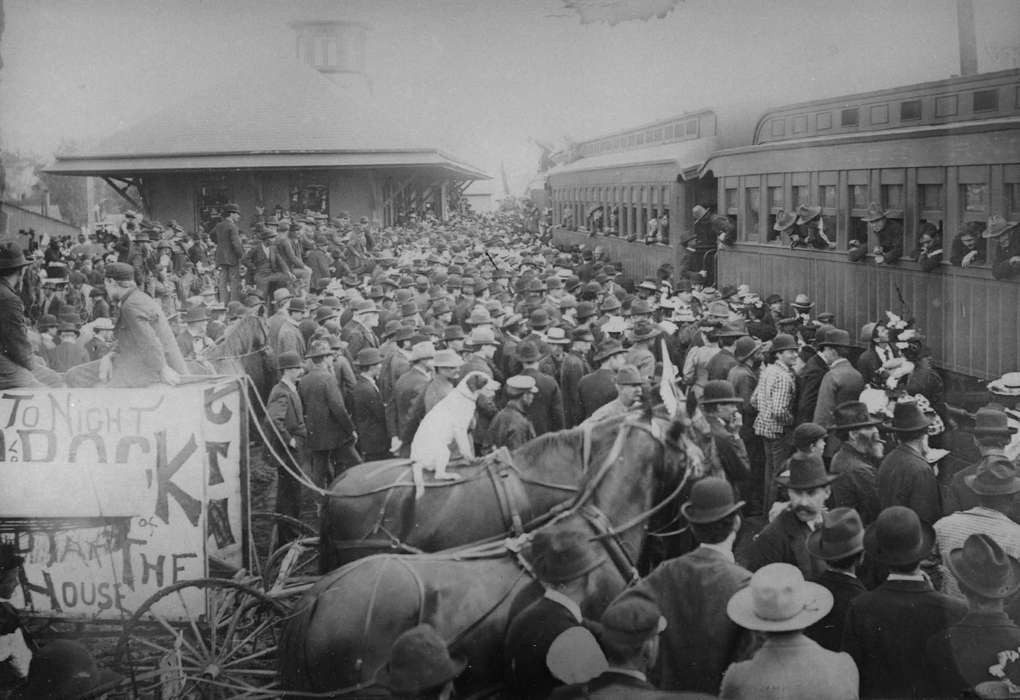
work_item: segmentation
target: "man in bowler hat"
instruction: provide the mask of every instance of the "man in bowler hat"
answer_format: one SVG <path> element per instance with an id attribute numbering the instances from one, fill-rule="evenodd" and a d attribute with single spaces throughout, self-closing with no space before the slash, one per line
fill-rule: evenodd
<path id="1" fill-rule="evenodd" d="M 241 300 L 240 273 L 240 262 L 244 252 L 237 224 L 240 219 L 240 210 L 237 204 L 229 203 L 223 206 L 223 219 L 212 229 L 211 236 L 217 247 L 215 261 L 219 271 L 218 283 L 219 299 L 221 303 L 227 304 L 231 301 L 237 301 Z"/>
<path id="2" fill-rule="evenodd" d="M 863 535 L 864 529 L 860 516 L 853 508 L 840 507 L 824 514 L 822 525 L 809 535 L 806 544 L 809 554 L 813 557 L 824 562 L 825 570 L 815 581 L 833 593 L 833 608 L 826 616 L 807 629 L 805 633 L 825 648 L 834 651 L 841 650 L 843 626 L 850 601 L 866 591 L 864 584 L 857 578 L 856 571 L 863 559 Z"/>
<path id="3" fill-rule="evenodd" d="M 923 455 L 923 444 L 931 421 L 923 412 L 915 400 L 901 400 L 895 405 L 893 417 L 888 429 L 896 433 L 900 443 L 887 454 L 881 463 L 878 474 L 878 489 L 881 508 L 899 505 L 910 507 L 926 525 L 932 525 L 941 515 L 941 498 L 935 473 Z"/>

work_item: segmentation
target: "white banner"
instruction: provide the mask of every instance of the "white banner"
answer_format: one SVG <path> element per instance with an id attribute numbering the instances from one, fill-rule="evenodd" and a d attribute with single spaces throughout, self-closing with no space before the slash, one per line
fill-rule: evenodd
<path id="1" fill-rule="evenodd" d="M 122 619 L 158 590 L 182 580 L 207 576 L 210 557 L 240 567 L 245 538 L 247 481 L 242 430 L 246 419 L 239 383 L 233 380 L 176 387 L 163 386 L 143 389 L 13 389 L 0 392 L 0 538 L 14 542 L 25 558 L 24 580 L 12 603 L 18 607 L 64 617 Z M 205 610 L 202 597 L 180 598 L 167 598 L 159 612 L 172 618 L 194 616 Z"/>

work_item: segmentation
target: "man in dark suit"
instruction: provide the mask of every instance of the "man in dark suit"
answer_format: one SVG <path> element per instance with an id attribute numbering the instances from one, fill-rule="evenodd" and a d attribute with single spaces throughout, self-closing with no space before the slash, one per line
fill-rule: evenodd
<path id="1" fill-rule="evenodd" d="M 352 305 L 353 317 L 342 329 L 341 338 L 347 342 L 350 355 L 354 358 L 364 347 L 379 348 L 379 340 L 374 330 L 378 324 L 379 318 L 378 310 L 374 302 L 370 300 L 359 300 Z"/>
<path id="2" fill-rule="evenodd" d="M 258 231 L 259 242 L 250 248 L 244 257 L 243 262 L 247 269 L 248 282 L 255 286 L 258 293 L 263 299 L 268 298 L 271 290 L 275 293 L 275 289 L 286 287 L 293 279 L 273 242 L 276 235 L 275 229 L 260 224 Z"/>
<path id="3" fill-rule="evenodd" d="M 611 339 L 604 343 L 595 356 L 594 361 L 601 363 L 599 369 L 583 377 L 579 384 L 580 403 L 582 412 L 580 417 L 587 420 L 597 409 L 616 398 L 618 391 L 615 381 L 616 371 L 625 364 L 626 351 L 618 341 Z"/>
<path id="4" fill-rule="evenodd" d="M 862 221 L 867 222 L 870 234 L 875 236 L 877 246 L 872 250 L 877 264 L 896 264 L 903 255 L 904 241 L 902 225 L 897 221 L 888 218 L 889 212 L 882 210 L 877 203 L 871 202 L 867 212 L 862 218 Z"/>
<path id="5" fill-rule="evenodd" d="M 730 369 L 738 364 L 734 352 L 737 340 L 747 334 L 743 324 L 727 323 L 715 333 L 719 343 L 720 349 L 707 363 L 707 375 L 709 380 L 727 380 Z"/>
<path id="6" fill-rule="evenodd" d="M 713 441 L 720 466 L 730 484 L 735 488 L 749 489 L 750 485 L 750 464 L 745 444 L 738 434 L 741 424 L 739 409 L 744 400 L 737 396 L 733 387 L 728 380 L 711 380 L 706 383 L 698 403 L 710 427 Z"/>
<path id="7" fill-rule="evenodd" d="M 859 514 L 851 508 L 836 508 L 824 514 L 822 525 L 809 535 L 806 546 L 810 555 L 824 562 L 825 570 L 815 581 L 833 593 L 833 608 L 828 614 L 805 631 L 806 635 L 830 651 L 840 651 L 842 647 L 843 627 L 850 602 L 867 590 L 856 575 L 856 570 L 863 560 L 863 526 Z"/>
<path id="8" fill-rule="evenodd" d="M 881 421 L 872 419 L 865 404 L 859 401 L 848 401 L 835 407 L 830 431 L 836 433 L 841 445 L 831 461 L 830 472 L 840 477 L 832 485 L 832 507 L 854 508 L 864 524 L 868 525 L 874 521 L 881 509 L 877 489 L 877 464 L 884 454 L 884 447 L 877 427 Z"/>
<path id="9" fill-rule="evenodd" d="M 237 204 L 229 203 L 223 206 L 223 219 L 212 229 L 211 238 L 216 244 L 215 262 L 219 270 L 218 282 L 219 286 L 219 299 L 224 305 L 232 301 L 240 301 L 241 296 L 240 275 L 240 262 L 244 252 L 237 225 L 240 218 L 240 210 Z"/>
<path id="10" fill-rule="evenodd" d="M 931 465 L 926 461 L 922 453 L 923 443 L 930 421 L 915 401 L 901 401 L 896 404 L 890 430 L 896 432 L 900 444 L 887 454 L 880 465 L 878 473 L 878 489 L 880 504 L 883 509 L 895 505 L 906 506 L 913 510 L 926 525 L 931 525 L 941 517 L 941 500 L 937 480 Z"/>
<path id="11" fill-rule="evenodd" d="M 832 425 L 835 407 L 845 402 L 857 400 L 864 388 L 864 381 L 860 372 L 852 366 L 847 358 L 852 347 L 848 331 L 833 328 L 827 330 L 820 342 L 818 355 L 826 364 L 828 369 L 822 378 L 817 394 L 813 417 L 811 421 L 827 429 Z M 836 435 L 830 432 L 826 443 L 825 454 L 827 460 L 839 449 L 840 442 Z"/>
<path id="12" fill-rule="evenodd" d="M 797 377 L 796 420 L 795 425 L 807 422 L 812 422 L 822 380 L 828 370 L 828 366 L 823 358 L 817 353 L 812 353 L 801 369 Z M 828 330 L 823 328 L 816 333 L 816 340 L 820 342 L 826 340 Z"/>
<path id="13" fill-rule="evenodd" d="M 868 347 L 857 359 L 856 365 L 866 384 L 877 384 L 882 380 L 878 373 L 885 363 L 897 356 L 897 352 L 890 342 L 889 328 L 883 323 L 868 323 L 862 328 L 861 341 L 867 343 Z"/>
<path id="14" fill-rule="evenodd" d="M 528 700 L 546 699 L 557 686 L 591 680 L 609 666 L 597 642 L 585 624 L 580 608 L 591 591 L 590 574 L 606 560 L 595 553 L 589 533 L 571 529 L 540 529 L 535 533 L 527 558 L 545 591 L 543 596 L 526 607 L 510 621 L 503 647 L 504 678 L 512 697 Z"/>
<path id="15" fill-rule="evenodd" d="M 535 432 L 527 413 L 530 405 L 539 390 L 533 377 L 524 375 L 517 375 L 506 380 L 507 405 L 496 414 L 489 427 L 489 442 L 494 448 L 505 447 L 512 451 L 535 438 Z"/>
<path id="16" fill-rule="evenodd" d="M 682 506 L 682 512 L 700 546 L 687 554 L 664 562 L 633 587 L 623 592 L 614 604 L 636 599 L 653 601 L 662 611 L 668 624 L 660 641 L 661 651 L 649 676 L 660 690 L 717 693 L 725 670 L 733 662 L 745 658 L 752 646 L 753 636 L 727 618 L 726 607 L 730 597 L 750 581 L 751 573 L 734 562 L 732 548 L 741 524 L 739 512 L 744 502 L 734 502 L 732 488 L 724 479 L 709 477 L 697 482 L 691 489 L 690 499 Z"/>
<path id="17" fill-rule="evenodd" d="M 301 486 L 290 471 L 301 468 L 301 455 L 308 432 L 305 424 L 303 403 L 297 388 L 297 382 L 303 372 L 301 357 L 294 352 L 286 352 L 278 357 L 277 364 L 282 377 L 271 391 L 267 403 L 267 428 L 272 448 L 282 459 L 287 460 L 287 466 L 277 462 L 277 487 L 275 512 L 296 518 L 300 518 L 301 496 Z M 285 542 L 295 538 L 298 534 L 281 525 L 280 540 Z M 278 461 L 273 457 L 269 461 Z"/>
<path id="18" fill-rule="evenodd" d="M 312 360 L 312 368 L 300 379 L 299 392 L 303 406 L 307 433 L 306 448 L 309 452 L 309 466 L 313 483 L 324 488 L 330 484 L 338 473 L 363 461 L 354 446 L 358 437 L 353 423 L 344 403 L 336 378 L 331 371 L 326 359 L 334 356 L 328 340 L 315 340 L 305 357 Z"/>
<path id="19" fill-rule="evenodd" d="M 564 412 L 564 425 L 569 429 L 581 423 L 583 410 L 581 405 L 580 392 L 580 383 L 582 378 L 592 371 L 586 359 L 594 339 L 589 329 L 585 327 L 578 327 L 571 330 L 571 343 L 569 351 L 565 354 L 560 369 L 559 382 L 563 394 Z"/>
<path id="20" fill-rule="evenodd" d="M 558 688 L 550 695 L 550 700 L 609 700 L 626 697 L 631 700 L 663 697 L 647 679 L 646 673 L 660 655 L 660 635 L 668 626 L 658 607 L 651 601 L 639 598 L 629 598 L 616 600 L 605 610 L 597 629 L 597 637 L 606 657 L 608 668 L 590 681 Z"/>
<path id="21" fill-rule="evenodd" d="M 538 369 L 542 356 L 538 346 L 527 340 L 519 346 L 517 356 L 523 366 L 521 375 L 534 377 L 538 391 L 531 405 L 528 409 L 528 415 L 534 427 L 536 436 L 563 429 L 564 423 L 562 394 L 556 380 Z"/>
<path id="22" fill-rule="evenodd" d="M 377 348 L 363 348 L 354 360 L 358 373 L 349 401 L 350 411 L 358 436 L 357 449 L 366 461 L 376 461 L 389 458 L 390 441 L 386 423 L 385 406 L 377 382 L 382 366 L 382 358 Z"/>
<path id="23" fill-rule="evenodd" d="M 780 562 L 794 565 L 801 569 L 805 579 L 812 580 L 822 573 L 824 566 L 808 554 L 805 544 L 808 535 L 821 524 L 825 504 L 831 495 L 831 484 L 837 477 L 827 474 L 820 456 L 812 455 L 794 455 L 787 461 L 790 475 L 777 477 L 776 481 L 787 488 L 790 498 L 789 504 L 754 538 L 744 555 L 742 564 L 751 571 L 755 571 L 768 564 Z"/>
<path id="24" fill-rule="evenodd" d="M 410 456 L 410 443 L 402 441 L 400 436 L 406 433 L 415 405 L 423 394 L 433 375 L 433 361 L 436 355 L 435 346 L 429 341 L 422 341 L 414 344 L 409 359 L 410 367 L 395 383 L 391 400 L 386 404 L 387 428 L 391 436 L 391 452 L 397 453 L 398 449 L 403 456 Z"/>
<path id="25" fill-rule="evenodd" d="M 939 696 L 938 692 L 924 662 L 923 651 L 928 638 L 960 620 L 967 611 L 963 602 L 936 591 L 919 567 L 920 562 L 931 554 L 935 534 L 910 508 L 895 505 L 884 510 L 864 534 L 864 546 L 868 558 L 888 567 L 888 578 L 877 589 L 861 594 L 851 601 L 845 621 L 842 648 L 854 658 L 860 673 L 861 698 L 906 698 Z"/>

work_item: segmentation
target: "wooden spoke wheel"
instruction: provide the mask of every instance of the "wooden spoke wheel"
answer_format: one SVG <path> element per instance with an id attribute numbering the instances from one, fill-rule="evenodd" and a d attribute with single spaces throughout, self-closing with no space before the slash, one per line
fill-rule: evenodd
<path id="1" fill-rule="evenodd" d="M 274 598 L 278 595 L 292 589 L 296 592 L 305 588 L 319 578 L 319 537 L 303 537 L 281 547 L 271 554 L 265 564 L 262 574 L 263 588 L 272 593 Z"/>
<path id="2" fill-rule="evenodd" d="M 256 573 L 263 575 L 271 557 L 288 545 L 280 545 L 281 539 L 280 532 L 281 528 L 288 530 L 298 539 L 317 537 L 318 533 L 314 527 L 305 523 L 297 518 L 273 512 L 260 511 L 252 513 L 251 522 L 252 540 L 254 544 L 253 569 L 257 567 Z"/>
<path id="3" fill-rule="evenodd" d="M 177 700 L 275 697 L 277 642 L 284 611 L 283 606 L 252 586 L 228 579 L 196 579 L 175 584 L 158 592 L 145 601 L 126 623 L 118 643 L 115 656 L 117 670 L 126 676 L 134 698 Z"/>

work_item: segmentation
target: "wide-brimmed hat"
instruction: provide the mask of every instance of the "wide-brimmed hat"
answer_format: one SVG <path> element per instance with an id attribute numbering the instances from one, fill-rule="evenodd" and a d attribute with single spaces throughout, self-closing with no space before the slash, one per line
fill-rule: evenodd
<path id="1" fill-rule="evenodd" d="M 801 224 L 806 223 L 818 217 L 822 212 L 822 206 L 811 206 L 802 204 L 798 207 L 796 223 Z"/>
<path id="2" fill-rule="evenodd" d="M 1002 410 L 992 407 L 982 407 L 975 413 L 975 422 L 972 432 L 975 436 L 986 435 L 992 435 L 1007 436 L 1017 433 L 1017 429 L 1008 425 L 1008 417 Z"/>
<path id="3" fill-rule="evenodd" d="M 447 646 L 434 628 L 428 624 L 421 624 L 401 634 L 393 643 L 388 664 L 377 679 L 378 683 L 392 691 L 404 695 L 416 694 L 442 685 L 458 677 L 467 665 L 467 659 L 455 659 L 450 656 Z"/>
<path id="4" fill-rule="evenodd" d="M 421 360 L 426 360 L 435 358 L 436 354 L 436 349 L 434 344 L 430 341 L 420 341 L 422 342 L 415 343 L 411 351 L 410 362 L 415 362 Z"/>
<path id="5" fill-rule="evenodd" d="M 544 355 L 536 342 L 528 341 L 524 341 L 517 347 L 516 356 L 519 361 L 523 363 L 530 363 L 540 361 Z"/>
<path id="6" fill-rule="evenodd" d="M 668 623 L 656 603 L 646 598 L 637 596 L 626 596 L 612 603 L 605 611 L 596 628 L 597 637 L 601 644 L 611 649 L 630 650 L 638 648 L 647 641 L 666 629 Z"/>
<path id="7" fill-rule="evenodd" d="M 888 565 L 906 565 L 922 560 L 930 554 L 935 540 L 934 530 L 927 523 L 922 523 L 915 511 L 905 506 L 890 506 L 882 511 L 877 518 L 867 529 L 864 536 L 864 544 L 867 555 L 879 562 Z"/>
<path id="8" fill-rule="evenodd" d="M 323 323 L 328 320 L 338 318 L 341 316 L 340 311 L 336 308 L 328 306 L 324 306 L 320 305 L 315 311 L 314 320 L 318 323 Z"/>
<path id="9" fill-rule="evenodd" d="M 1020 396 L 1020 372 L 1008 372 L 997 379 L 988 383 L 987 388 L 994 394 L 1005 396 Z"/>
<path id="10" fill-rule="evenodd" d="M 16 241 L 11 240 L 0 242 L 0 272 L 5 272 L 19 269 L 32 263 L 27 260 L 20 246 Z"/>
<path id="11" fill-rule="evenodd" d="M 363 347 L 358 353 L 355 359 L 355 365 L 362 367 L 367 367 L 383 363 L 383 359 L 378 349 L 379 348 L 367 347 Z"/>
<path id="12" fill-rule="evenodd" d="M 727 480 L 715 477 L 709 477 L 698 480 L 692 487 L 688 501 L 681 506 L 681 513 L 688 522 L 698 524 L 706 524 L 716 522 L 739 510 L 746 503 L 743 501 L 735 502 L 732 487 Z"/>
<path id="13" fill-rule="evenodd" d="M 897 401 L 894 408 L 892 421 L 886 425 L 887 429 L 897 432 L 913 432 L 927 429 L 931 423 L 931 419 L 925 415 L 917 401 L 913 400 Z"/>
<path id="14" fill-rule="evenodd" d="M 495 335 L 491 329 L 477 327 L 472 329 L 470 335 L 465 339 L 464 344 L 470 347 L 480 347 L 486 345 L 498 346 Z"/>
<path id="15" fill-rule="evenodd" d="M 295 352 L 289 351 L 280 354 L 277 360 L 277 366 L 279 370 L 289 369 L 302 367 L 302 358 Z"/>
<path id="16" fill-rule="evenodd" d="M 762 342 L 754 338 L 745 335 L 738 339 L 734 347 L 734 357 L 738 362 L 742 362 L 747 359 L 758 353 L 763 346 Z"/>
<path id="17" fill-rule="evenodd" d="M 860 401 L 849 401 L 837 405 L 833 411 L 833 422 L 829 429 L 834 430 L 848 430 L 880 425 L 881 421 L 872 417 L 868 410 L 867 404 Z"/>
<path id="18" fill-rule="evenodd" d="M 328 340 L 316 340 L 311 343 L 309 348 L 305 355 L 305 359 L 310 359 L 332 355 L 334 351 L 333 351 Z"/>
<path id="19" fill-rule="evenodd" d="M 462 358 L 453 349 L 445 349 L 437 351 L 432 364 L 437 368 L 442 368 L 453 369 L 461 367 L 464 363 Z"/>
<path id="20" fill-rule="evenodd" d="M 631 341 L 643 341 L 652 339 L 661 335 L 661 330 L 649 321 L 643 319 L 635 323 L 630 333 Z"/>
<path id="21" fill-rule="evenodd" d="M 466 324 L 474 326 L 485 324 L 492 324 L 493 320 L 488 310 L 481 307 L 475 307 L 471 312 L 469 316 L 466 320 Z"/>
<path id="22" fill-rule="evenodd" d="M 982 233 L 982 238 L 991 238 L 1000 236 L 1019 224 L 1015 221 L 1008 221 L 999 215 L 992 215 L 988 221 L 986 227 Z"/>
<path id="23" fill-rule="evenodd" d="M 835 328 L 828 328 L 822 337 L 816 343 L 817 347 L 821 348 L 826 346 L 830 346 L 842 348 L 853 348 L 857 346 L 851 342 L 849 332 L 843 329 Z"/>
<path id="24" fill-rule="evenodd" d="M 580 322 L 596 316 L 596 310 L 594 304 L 588 301 L 582 301 L 577 304 L 575 315 L 576 319 Z"/>
<path id="25" fill-rule="evenodd" d="M 797 221 L 797 216 L 794 212 L 780 211 L 777 215 L 776 220 L 773 226 L 773 230 L 779 232 L 783 231 L 795 225 Z"/>
<path id="26" fill-rule="evenodd" d="M 861 218 L 864 222 L 872 222 L 888 217 L 889 211 L 883 209 L 875 202 L 870 202 L 866 212 Z"/>
<path id="27" fill-rule="evenodd" d="M 615 295 L 610 295 L 603 300 L 598 309 L 604 314 L 619 310 L 622 305 L 619 299 Z"/>
<path id="28" fill-rule="evenodd" d="M 535 532 L 530 543 L 526 545 L 524 554 L 536 575 L 542 582 L 555 584 L 572 581 L 594 570 L 605 561 L 605 557 L 596 555 L 591 545 L 589 534 L 579 530 L 556 528 L 545 528 Z"/>
<path id="29" fill-rule="evenodd" d="M 788 474 L 777 476 L 776 481 L 789 489 L 800 491 L 806 491 L 828 485 L 837 479 L 840 475 L 832 475 L 827 473 L 821 457 L 814 455 L 795 455 L 790 457 L 788 463 L 789 467 Z"/>
<path id="30" fill-rule="evenodd" d="M 950 550 L 946 559 L 946 565 L 962 586 L 984 597 L 996 599 L 1008 598 L 1020 589 L 1020 561 L 1006 554 L 999 544 L 988 534 L 969 534 L 962 547 Z"/>
<path id="31" fill-rule="evenodd" d="M 617 385 L 624 386 L 643 386 L 645 382 L 638 369 L 632 365 L 624 365 L 617 370 L 614 381 Z"/>
<path id="32" fill-rule="evenodd" d="M 559 345 L 569 345 L 571 341 L 567 336 L 566 331 L 562 328 L 554 326 L 547 329 L 545 340 L 548 344 Z"/>
<path id="33" fill-rule="evenodd" d="M 845 558 L 863 551 L 863 540 L 864 528 L 859 514 L 855 509 L 847 507 L 839 507 L 824 513 L 822 525 L 809 535 L 806 542 L 806 548 L 811 555 L 819 559 L 830 561 Z"/>
<path id="34" fill-rule="evenodd" d="M 627 352 L 620 342 L 614 339 L 609 339 L 600 346 L 598 351 L 593 358 L 597 362 L 601 362 L 614 355 Z"/>
<path id="35" fill-rule="evenodd" d="M 534 377 L 527 375 L 516 375 L 507 379 L 505 386 L 507 390 L 508 395 L 515 396 L 530 393 L 534 394 L 538 392 L 537 382 Z"/>
<path id="36" fill-rule="evenodd" d="M 773 563 L 760 568 L 753 574 L 747 587 L 736 592 L 727 603 L 727 614 L 733 622 L 747 629 L 766 632 L 779 632 L 805 629 L 824 617 L 833 608 L 833 594 L 819 584 L 805 581 L 800 569 L 788 563 Z"/>
<path id="37" fill-rule="evenodd" d="M 363 299 L 355 302 L 352 306 L 352 311 L 357 314 L 372 313 L 378 313 L 378 309 L 374 301 L 370 299 Z"/>
<path id="38" fill-rule="evenodd" d="M 1020 478 L 1018 478 L 1016 468 L 1011 459 L 1004 455 L 987 455 L 979 462 L 975 473 L 964 478 L 964 482 L 975 494 L 992 496 L 999 495 L 1008 495 L 1020 492 Z"/>
<path id="39" fill-rule="evenodd" d="M 803 309 L 810 309 L 814 307 L 815 303 L 811 301 L 807 295 L 802 293 L 796 295 L 795 299 L 791 304 L 794 308 Z"/>
<path id="40" fill-rule="evenodd" d="M 578 326 L 570 330 L 570 339 L 571 343 L 576 342 L 583 342 L 594 343 L 594 336 L 591 330 L 585 326 Z"/>
<path id="41" fill-rule="evenodd" d="M 792 335 L 784 333 L 780 333 L 775 336 L 772 341 L 770 347 L 770 351 L 776 353 L 787 350 L 799 350 L 799 347 L 796 341 Z"/>
<path id="42" fill-rule="evenodd" d="M 710 380 L 705 385 L 701 396 L 698 401 L 699 405 L 732 404 L 743 404 L 743 399 L 737 396 L 733 384 L 727 380 Z"/>

